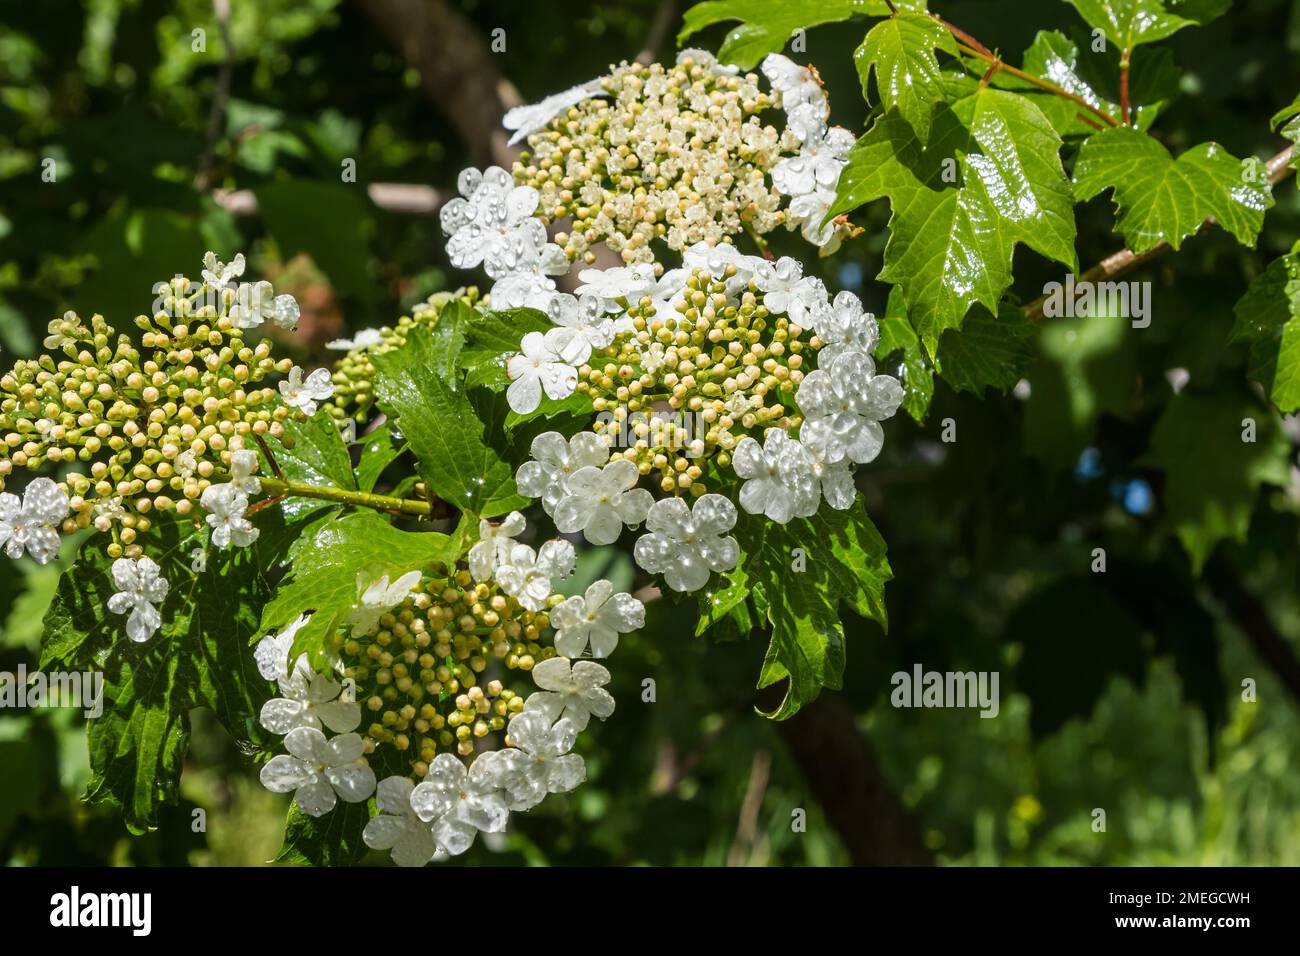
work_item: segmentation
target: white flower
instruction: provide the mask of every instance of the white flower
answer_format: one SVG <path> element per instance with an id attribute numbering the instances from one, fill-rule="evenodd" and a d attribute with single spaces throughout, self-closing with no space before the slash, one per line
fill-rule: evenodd
<path id="1" fill-rule="evenodd" d="M 60 543 L 58 527 L 68 514 L 70 505 L 68 494 L 48 477 L 38 477 L 29 483 L 21 500 L 12 493 L 0 493 L 0 542 L 9 558 L 18 559 L 26 551 L 38 564 L 46 564 L 57 555 Z"/>
<path id="2" fill-rule="evenodd" d="M 838 357 L 848 351 L 856 351 L 867 355 L 871 354 L 879 340 L 879 328 L 874 314 L 864 312 L 860 299 L 850 292 L 844 291 L 838 294 L 830 307 L 820 310 L 813 315 L 813 327 L 824 345 L 817 353 L 818 367 L 830 368 Z"/>
<path id="3" fill-rule="evenodd" d="M 269 281 L 263 280 L 257 282 L 241 283 L 237 286 L 235 302 L 231 305 L 228 315 L 232 323 L 238 328 L 249 329 L 259 326 L 272 317 L 276 309 L 273 288 Z"/>
<path id="4" fill-rule="evenodd" d="M 283 628 L 278 634 L 266 634 L 255 647 L 254 657 L 260 674 L 267 680 L 283 680 L 289 676 L 288 664 L 289 656 L 296 633 L 310 618 L 310 614 L 302 614 Z"/>
<path id="5" fill-rule="evenodd" d="M 380 328 L 368 328 L 357 331 L 353 338 L 343 338 L 332 340 L 326 344 L 326 348 L 333 350 L 350 351 L 356 349 L 365 349 L 381 344 L 384 337 L 384 330 Z"/>
<path id="6" fill-rule="evenodd" d="M 490 302 L 493 310 L 529 308 L 546 311 L 555 295 L 555 281 L 549 277 L 563 275 L 568 272 L 570 264 L 563 250 L 555 243 L 547 243 L 534 251 L 533 255 L 522 260 L 517 269 L 497 279 L 490 291 Z"/>
<path id="7" fill-rule="evenodd" d="M 165 600 L 169 587 L 168 581 L 161 576 L 159 566 L 146 556 L 135 559 L 120 558 L 114 561 L 111 571 L 114 584 L 118 591 L 111 596 L 106 607 L 113 614 L 124 614 L 130 611 L 127 623 L 127 635 L 133 641 L 139 643 L 148 640 L 160 627 L 162 622 L 159 609 L 155 606 Z"/>
<path id="8" fill-rule="evenodd" d="M 621 311 L 616 300 L 627 299 L 633 305 L 644 295 L 651 294 L 657 285 L 653 264 L 642 263 L 628 267 L 617 267 L 603 270 L 597 269 L 586 269 L 579 272 L 579 278 L 583 284 L 577 287 L 576 291 L 578 295 L 588 294 L 596 296 L 603 300 L 606 311 Z"/>
<path id="9" fill-rule="evenodd" d="M 542 129 L 553 119 L 575 105 L 593 97 L 609 95 L 602 89 L 602 79 L 598 78 L 551 95 L 535 104 L 515 107 L 506 112 L 502 125 L 513 133 L 507 145 L 514 145 L 533 133 Z"/>
<path id="10" fill-rule="evenodd" d="M 509 513 L 503 521 L 495 525 L 485 519 L 481 519 L 479 523 L 480 540 L 471 547 L 468 556 L 469 571 L 477 582 L 489 582 L 496 567 L 507 560 L 511 547 L 515 544 L 514 537 L 523 532 L 526 526 L 524 516 L 518 511 Z"/>
<path id="11" fill-rule="evenodd" d="M 464 169 L 458 178 L 459 196 L 446 203 L 439 212 L 442 229 L 448 234 L 447 252 L 452 265 L 459 269 L 470 269 L 482 264 L 490 277 L 498 279 L 518 270 L 521 266 L 534 260 L 539 249 L 547 243 L 546 231 L 540 220 L 533 218 L 540 198 L 537 190 L 528 186 L 515 186 L 509 173 L 498 167 L 491 167 L 481 172 L 472 168 Z"/>
<path id="12" fill-rule="evenodd" d="M 422 573 L 417 569 L 404 574 L 390 584 L 389 577 L 386 573 L 368 585 L 363 584 L 366 578 L 366 571 L 358 572 L 358 588 L 361 592 L 358 605 L 351 613 L 348 619 L 353 637 L 368 635 L 374 631 L 383 615 L 406 599 L 422 578 Z"/>
<path id="13" fill-rule="evenodd" d="M 846 510 L 852 506 L 857 493 L 849 460 L 845 458 L 837 462 L 827 462 L 823 448 L 818 447 L 807 449 L 812 460 L 811 475 L 814 482 L 815 495 L 819 494 L 835 510 Z M 815 496 L 810 513 L 801 516 L 807 516 L 816 511 L 818 501 Z"/>
<path id="14" fill-rule="evenodd" d="M 582 531 L 587 541 L 595 545 L 607 545 L 616 541 L 624 526 L 635 527 L 643 521 L 654 500 L 648 490 L 635 487 L 640 477 L 639 469 L 631 462 L 620 457 L 601 468 L 590 466 L 579 469 L 564 481 L 564 496 L 558 501 L 553 512 L 556 528 L 563 533 Z"/>
<path id="15" fill-rule="evenodd" d="M 586 728 L 592 715 L 604 720 L 612 714 L 615 708 L 614 698 L 603 688 L 612 677 L 605 667 L 590 661 L 578 661 L 574 663 L 564 657 L 555 657 L 537 663 L 531 672 L 535 682 L 541 690 L 530 695 L 525 703 L 525 710 L 541 712 L 550 723 L 562 718 L 570 720 L 579 731 Z"/>
<path id="16" fill-rule="evenodd" d="M 601 437 L 592 432 L 582 430 L 566 441 L 559 432 L 545 432 L 535 437 L 530 446 L 531 460 L 521 465 L 516 474 L 517 488 L 521 494 L 531 498 L 540 498 L 547 514 L 553 514 L 555 507 L 564 495 L 564 480 L 582 467 L 604 465 L 609 459 L 609 450 Z"/>
<path id="17" fill-rule="evenodd" d="M 319 728 L 323 724 L 335 733 L 348 733 L 355 730 L 361 722 L 361 707 L 347 695 L 340 684 L 311 668 L 306 654 L 301 654 L 290 675 L 278 680 L 281 697 L 268 700 L 261 709 L 259 720 L 264 728 L 276 734 L 286 734 L 299 727 Z"/>
<path id="18" fill-rule="evenodd" d="M 799 154 L 782 160 L 772 170 L 772 182 L 779 192 L 792 197 L 787 213 L 787 225 L 790 229 L 801 225 L 804 238 L 820 247 L 823 255 L 831 254 L 839 246 L 841 231 L 833 221 L 822 223 L 835 200 L 838 181 L 847 162 L 846 157 L 854 142 L 852 135 L 849 131 L 839 127 L 828 129 L 818 120 L 809 124 L 803 135 L 807 138 Z"/>
<path id="19" fill-rule="evenodd" d="M 807 103 L 825 114 L 829 107 L 824 89 L 811 70 L 797 64 L 782 54 L 769 54 L 762 62 L 760 68 L 774 89 L 782 94 L 782 108 L 788 113 Z"/>
<path id="20" fill-rule="evenodd" d="M 757 288 L 764 293 L 764 306 L 773 314 L 786 313 L 793 322 L 806 328 L 811 325 L 810 317 L 829 305 L 828 295 L 822 280 L 814 276 L 803 277 L 801 264 L 793 258 L 784 257 L 774 263 L 770 263 L 756 272 L 754 279 Z"/>
<path id="21" fill-rule="evenodd" d="M 547 310 L 550 318 L 561 330 L 552 330 L 560 352 L 572 357 L 571 364 L 584 364 L 593 350 L 605 348 L 613 341 L 616 330 L 614 321 L 604 317 L 601 299 L 595 296 L 585 295 L 578 297 L 562 293 L 552 297 Z"/>
<path id="22" fill-rule="evenodd" d="M 302 369 L 295 365 L 291 369 L 286 380 L 279 383 L 279 390 L 286 405 L 300 410 L 309 417 L 315 414 L 319 402 L 328 400 L 335 393 L 329 370 L 324 368 L 313 370 L 304 381 Z"/>
<path id="23" fill-rule="evenodd" d="M 513 545 L 506 561 L 496 569 L 495 577 L 505 593 L 517 599 L 522 606 L 531 611 L 543 610 L 551 593 L 553 580 L 566 578 L 572 573 L 576 560 L 576 554 L 572 544 L 562 539 L 556 539 L 543 544 L 538 552 L 526 545 Z"/>
<path id="24" fill-rule="evenodd" d="M 553 400 L 561 400 L 574 393 L 578 379 L 577 368 L 557 348 L 564 346 L 575 347 L 572 341 L 555 339 L 552 334 L 561 330 L 553 329 L 544 334 L 535 331 L 527 333 L 521 340 L 520 353 L 508 358 L 506 369 L 512 383 L 507 390 L 507 400 L 511 409 L 521 414 L 532 413 L 539 406 L 543 392 Z"/>
<path id="25" fill-rule="evenodd" d="M 269 315 L 270 320 L 279 327 L 291 331 L 295 330 L 300 317 L 301 311 L 299 305 L 293 296 L 287 293 L 275 296 Z"/>
<path id="26" fill-rule="evenodd" d="M 126 515 L 126 510 L 122 502 L 122 496 L 111 496 L 96 500 L 93 506 L 94 524 L 97 530 L 107 532 L 111 527 L 113 522 L 122 520 Z"/>
<path id="27" fill-rule="evenodd" d="M 259 459 L 257 453 L 251 450 L 244 449 L 232 453 L 230 466 L 231 478 L 230 484 L 240 493 L 246 495 L 255 495 L 261 492 L 261 481 L 254 475 L 259 466 Z"/>
<path id="28" fill-rule="evenodd" d="M 197 457 L 192 450 L 186 449 L 177 456 L 175 462 L 175 469 L 177 474 L 183 479 L 187 479 L 193 476 L 198 466 Z"/>
<path id="29" fill-rule="evenodd" d="M 507 798 L 502 788 L 506 773 L 505 763 L 500 756 L 503 751 L 490 751 L 479 756 L 468 770 L 462 761 L 451 754 L 443 753 L 434 758 L 423 781 L 413 789 L 410 799 L 411 806 L 420 820 L 432 824 L 432 832 L 437 845 L 452 855 L 457 855 L 469 849 L 479 831 L 491 833 L 504 831 L 509 816 Z"/>
<path id="30" fill-rule="evenodd" d="M 760 257 L 747 255 L 741 252 L 733 245 L 725 242 L 714 244 L 702 241 L 693 245 L 683 253 L 683 265 L 689 269 L 705 269 L 716 278 L 723 278 L 728 267 L 734 267 L 735 275 L 730 284 L 738 288 L 747 284 L 751 278 L 768 267 L 767 261 Z"/>
<path id="31" fill-rule="evenodd" d="M 375 791 L 376 781 L 374 773 L 363 758 L 364 745 L 361 737 L 353 732 L 327 740 L 320 730 L 310 727 L 300 727 L 289 732 L 283 740 L 289 755 L 277 755 L 263 767 L 260 776 L 263 786 L 273 792 L 283 793 L 295 790 L 295 801 L 302 810 L 313 817 L 319 817 L 333 809 L 339 798 L 349 803 L 363 803 Z"/>
<path id="32" fill-rule="evenodd" d="M 202 276 L 207 285 L 214 290 L 222 290 L 235 279 L 243 275 L 245 268 L 245 259 L 242 253 L 237 254 L 228 265 L 219 260 L 214 252 L 208 250 L 203 259 L 204 267 L 202 271 Z"/>
<path id="33" fill-rule="evenodd" d="M 510 772 L 505 783 L 512 801 L 509 809 L 524 810 L 536 805 L 549 793 L 564 793 L 573 790 L 586 779 L 585 765 L 581 756 L 570 753 L 578 735 L 578 729 L 572 721 L 563 718 L 553 723 L 542 712 L 526 710 L 511 720 L 507 728 L 508 741 L 516 747 L 516 751 L 495 751 L 501 754 L 513 754 L 506 759 Z"/>
<path id="34" fill-rule="evenodd" d="M 433 833 L 429 825 L 420 820 L 410 802 L 414 785 L 408 777 L 391 776 L 379 781 L 376 793 L 376 802 L 381 812 L 367 823 L 361 836 L 365 844 L 373 849 L 391 850 L 391 857 L 397 865 L 407 867 L 422 867 L 432 859 L 437 849 Z"/>
<path id="35" fill-rule="evenodd" d="M 767 432 L 763 447 L 751 437 L 742 438 L 735 448 L 732 457 L 732 465 L 738 476 L 746 480 L 739 495 L 740 506 L 752 514 L 762 514 L 780 524 L 786 524 L 796 515 L 809 515 L 815 512 L 819 500 L 812 479 L 813 462 L 810 454 L 781 428 L 772 428 Z"/>
<path id="36" fill-rule="evenodd" d="M 644 626 L 645 608 L 643 603 L 631 595 L 624 592 L 614 593 L 613 586 L 608 580 L 601 579 L 592 583 L 583 595 L 569 597 L 554 609 L 551 615 L 551 622 L 555 630 L 554 646 L 559 653 L 569 658 L 577 658 L 590 647 L 591 656 L 599 658 L 608 657 L 617 646 L 619 635 L 637 630 Z"/>
<path id="37" fill-rule="evenodd" d="M 868 355 L 854 351 L 844 351 L 829 368 L 815 370 L 803 378 L 795 399 L 806 418 L 800 430 L 800 440 L 808 448 L 818 450 L 826 462 L 833 464 L 845 459 L 861 464 L 873 461 L 883 446 L 883 430 L 879 422 L 892 416 L 902 402 L 903 390 L 897 379 L 884 375 L 876 375 L 874 363 Z"/>
<path id="38" fill-rule="evenodd" d="M 717 75 L 735 75 L 739 73 L 739 67 L 733 65 L 720 63 L 713 54 L 705 50 L 694 48 L 687 48 L 678 52 L 675 62 L 679 65 L 685 63 L 688 59 L 707 70 Z"/>
<path id="39" fill-rule="evenodd" d="M 649 533 L 637 540 L 633 551 L 637 564 L 651 573 L 662 573 L 671 589 L 687 592 L 698 590 L 706 584 L 712 571 L 727 571 L 735 567 L 739 557 L 739 548 L 734 538 L 723 535 L 734 526 L 738 516 L 735 505 L 722 495 L 709 493 L 697 499 L 692 510 L 681 498 L 660 499 L 650 510 L 645 523 Z"/>
<path id="40" fill-rule="evenodd" d="M 206 522 L 212 528 L 211 537 L 212 543 L 222 550 L 232 547 L 246 547 L 257 539 L 260 533 L 245 516 L 249 498 L 237 490 L 232 483 L 209 485 L 200 498 L 200 505 L 207 511 Z"/>

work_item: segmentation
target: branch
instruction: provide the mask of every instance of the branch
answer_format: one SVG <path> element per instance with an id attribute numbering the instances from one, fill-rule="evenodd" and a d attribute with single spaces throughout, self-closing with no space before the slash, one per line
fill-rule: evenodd
<path id="1" fill-rule="evenodd" d="M 1258 654 L 1272 669 L 1295 699 L 1300 703 L 1300 661 L 1289 643 L 1273 624 L 1262 602 L 1245 588 L 1235 570 L 1221 555 L 1210 562 L 1205 578 L 1210 590 L 1227 611 Z"/>
<path id="2" fill-rule="evenodd" d="M 477 165 L 494 164 L 510 171 L 520 150 L 509 146 L 502 121 L 505 111 L 523 102 L 517 90 L 499 71 L 496 56 L 475 23 L 445 0 L 355 0 L 361 9 L 420 76 L 422 88 L 430 104 L 448 121 L 469 148 Z M 507 36 L 507 44 L 518 40 Z"/>
<path id="3" fill-rule="evenodd" d="M 1112 280 L 1136 269 L 1169 251 L 1172 246 L 1163 241 L 1141 254 L 1125 249 L 1106 258 L 1078 277 L 1078 282 L 1095 282 Z M 1275 186 L 1284 180 L 1290 173 L 1294 147 L 1287 147 L 1269 160 L 1266 165 L 1270 183 Z M 1043 311 L 1049 296 L 1045 295 L 1032 301 L 1025 309 L 1026 316 L 1032 321 L 1039 321 L 1044 318 Z M 1212 217 L 1206 219 L 1199 228 L 1198 233 L 1207 231 L 1216 224 Z"/>
<path id="4" fill-rule="evenodd" d="M 373 204 L 380 209 L 400 215 L 427 216 L 435 214 L 448 197 L 431 186 L 419 184 L 385 183 L 371 183 L 366 186 L 367 194 Z M 259 204 L 255 193 L 249 189 L 234 190 L 216 189 L 210 194 L 216 203 L 235 216 L 253 216 L 259 212 Z"/>
<path id="5" fill-rule="evenodd" d="M 274 497 L 303 497 L 368 508 L 386 513 L 412 515 L 424 517 L 443 517 L 445 509 L 435 507 L 442 502 L 398 498 L 369 492 L 353 491 L 337 488 L 311 485 L 306 483 L 276 478 L 264 477 L 259 480 L 263 490 Z"/>
<path id="6" fill-rule="evenodd" d="M 656 61 L 660 49 L 663 45 L 677 14 L 677 5 L 676 0 L 661 0 L 649 33 L 642 49 L 635 59 L 639 64 L 648 65 Z"/>
<path id="7" fill-rule="evenodd" d="M 200 192 L 206 192 L 209 187 L 215 160 L 215 151 L 224 119 L 231 86 L 236 53 L 229 27 L 230 6 L 228 0 L 213 0 L 213 8 L 223 48 L 223 57 L 218 73 L 217 83 L 209 113 L 204 152 L 199 161 L 195 179 L 195 188 Z"/>

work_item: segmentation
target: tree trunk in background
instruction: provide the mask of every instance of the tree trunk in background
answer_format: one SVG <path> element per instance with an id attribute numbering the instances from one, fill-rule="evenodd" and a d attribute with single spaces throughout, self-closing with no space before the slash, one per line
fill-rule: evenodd
<path id="1" fill-rule="evenodd" d="M 519 151 L 507 145 L 508 135 L 500 123 L 506 110 L 522 103 L 518 92 L 499 70 L 499 59 L 478 27 L 465 15 L 444 0 L 357 0 L 359 6 L 421 77 L 423 91 L 432 105 L 447 119 L 470 150 L 478 166 L 497 165 L 509 171 Z"/>
<path id="2" fill-rule="evenodd" d="M 923 844 L 917 823 L 899 801 L 884 776 L 869 741 L 856 728 L 856 714 L 840 696 L 824 691 L 817 699 L 777 726 L 792 756 L 801 769 L 828 820 L 838 832 L 856 866 L 934 865 L 934 857 Z"/>

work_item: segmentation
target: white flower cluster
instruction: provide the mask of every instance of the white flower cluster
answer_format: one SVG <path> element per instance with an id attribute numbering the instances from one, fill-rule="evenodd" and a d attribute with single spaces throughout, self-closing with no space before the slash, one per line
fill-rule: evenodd
<path id="1" fill-rule="evenodd" d="M 605 666 L 580 657 L 606 658 L 616 647 L 620 636 L 644 625 L 644 604 L 601 579 L 583 593 L 555 603 L 554 581 L 572 574 L 576 557 L 572 544 L 562 540 L 547 541 L 536 550 L 515 540 L 525 529 L 524 517 L 516 511 L 497 524 L 480 521 L 480 538 L 468 555 L 471 576 L 480 581 L 492 580 L 530 611 L 550 607 L 557 656 L 539 661 L 530 671 L 537 688 L 506 727 L 506 748 L 478 754 L 470 765 L 452 753 L 434 757 L 420 782 L 396 774 L 378 781 L 366 760 L 367 743 L 355 732 L 361 722 L 361 709 L 341 683 L 311 669 L 306 654 L 289 667 L 293 638 L 310 616 L 305 615 L 260 641 L 254 654 L 262 677 L 277 682 L 282 696 L 266 702 L 259 719 L 268 730 L 283 735 L 288 754 L 275 756 L 262 770 L 262 783 L 274 792 L 293 792 L 296 804 L 311 816 L 322 816 L 339 802 L 362 802 L 374 793 L 379 811 L 364 828 L 363 839 L 372 849 L 389 850 L 398 866 L 420 866 L 468 851 L 479 832 L 500 833 L 506 828 L 510 812 L 530 810 L 550 794 L 570 792 L 587 778 L 583 758 L 571 750 L 593 715 L 602 720 L 614 713 L 615 701 L 605 688 L 611 678 Z M 422 579 L 421 571 L 411 571 L 390 583 L 388 574 L 371 581 L 359 575 L 357 605 L 348 620 L 353 637 L 373 632 L 382 616 L 405 600 Z M 322 728 L 339 735 L 327 739 Z"/>
<path id="2" fill-rule="evenodd" d="M 819 79 L 811 68 L 802 67 L 781 54 L 768 54 L 761 66 L 787 115 L 786 133 L 799 143 L 797 154 L 779 161 L 772 171 L 772 181 L 780 193 L 791 198 L 786 217 L 787 228 L 802 227 L 802 236 L 828 255 L 837 250 L 848 228 L 833 221 L 823 225 L 823 221 L 834 202 L 839 179 L 854 141 L 852 133 L 845 128 L 828 126 L 829 102 Z"/>

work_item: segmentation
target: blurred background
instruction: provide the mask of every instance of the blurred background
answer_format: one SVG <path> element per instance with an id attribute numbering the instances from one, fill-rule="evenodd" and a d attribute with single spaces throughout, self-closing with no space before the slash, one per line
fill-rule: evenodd
<path id="1" fill-rule="evenodd" d="M 1300 428 L 1269 413 L 1246 382 L 1246 352 L 1227 346 L 1233 306 L 1252 277 L 1300 236 L 1300 199 L 1286 182 L 1255 253 L 1211 233 L 1135 276 L 1155 283 L 1154 325 L 1139 337 L 1111 319 L 1053 320 L 1033 344 L 1034 363 L 1013 393 L 978 397 L 938 385 L 925 423 L 895 418 L 882 459 L 859 474 L 869 509 L 891 549 L 890 630 L 850 620 L 846 685 L 780 726 L 753 712 L 762 643 L 694 638 L 693 604 L 654 603 L 645 630 L 619 644 L 614 718 L 583 738 L 590 781 L 571 797 L 553 797 L 500 839 L 479 841 L 466 863 L 793 865 L 936 861 L 948 864 L 1300 864 L 1300 567 L 1297 562 Z M 152 300 L 151 285 L 176 273 L 197 274 L 204 250 L 248 253 L 251 269 L 303 303 L 301 331 L 282 343 L 303 363 L 327 362 L 326 340 L 394 320 L 432 292 L 482 280 L 447 267 L 435 212 L 463 166 L 511 160 L 498 124 L 503 110 L 591 78 L 619 59 L 672 58 L 682 5 L 639 0 L 545 4 L 451 0 L 0 0 L 0 342 L 4 363 L 37 353 L 48 322 L 70 307 L 124 326 Z M 79 802 L 88 772 L 83 723 L 76 711 L 0 712 L 0 859 L 11 865 L 130 864 L 261 865 L 277 856 L 287 798 L 269 793 L 211 716 L 196 711 L 180 806 L 166 810 L 160 832 L 130 836 L 112 810 Z M 1212 138 L 1236 155 L 1268 158 L 1284 145 L 1267 121 L 1300 91 L 1300 0 L 1239 0 L 1224 19 L 1161 44 L 1170 79 L 1155 134 L 1175 152 Z M 931 6 L 1016 64 L 1038 29 L 1080 30 L 1074 10 L 1053 0 L 935 1 Z M 42 617 L 60 570 L 23 561 L 0 564 L 0 672 L 36 666 Z M 889 705 L 890 675 L 919 663 L 927 670 L 998 670 L 1002 710 L 995 720 L 968 710 L 898 710 Z M 867 27 L 860 21 L 809 30 L 806 55 L 827 82 L 837 122 L 861 132 L 868 112 L 851 56 Z M 866 232 L 819 266 L 831 290 L 850 289 L 883 314 L 889 288 L 877 282 L 889 208 L 881 202 L 854 219 Z M 1228 415 L 1256 407 L 1265 435 L 1251 463 L 1167 419 L 1169 402 L 1180 393 Z M 1107 196 L 1078 208 L 1080 262 L 1087 265 L 1119 249 Z M 1198 576 L 1184 552 L 1189 497 L 1198 515 L 1222 514 L 1243 540 L 1208 540 L 1214 555 Z M 573 587 L 602 574 L 627 587 L 634 571 L 625 553 L 602 548 L 587 554 Z M 1032 299 L 1059 271 L 1021 248 L 1016 291 Z M 1108 553 L 1106 574 L 1090 573 L 1094 547 Z M 945 418 L 958 425 L 956 443 L 939 441 Z M 195 806 L 207 810 L 206 833 L 190 827 Z M 690 41 L 716 49 L 722 27 Z M 777 252 L 806 249 L 782 236 Z"/>

